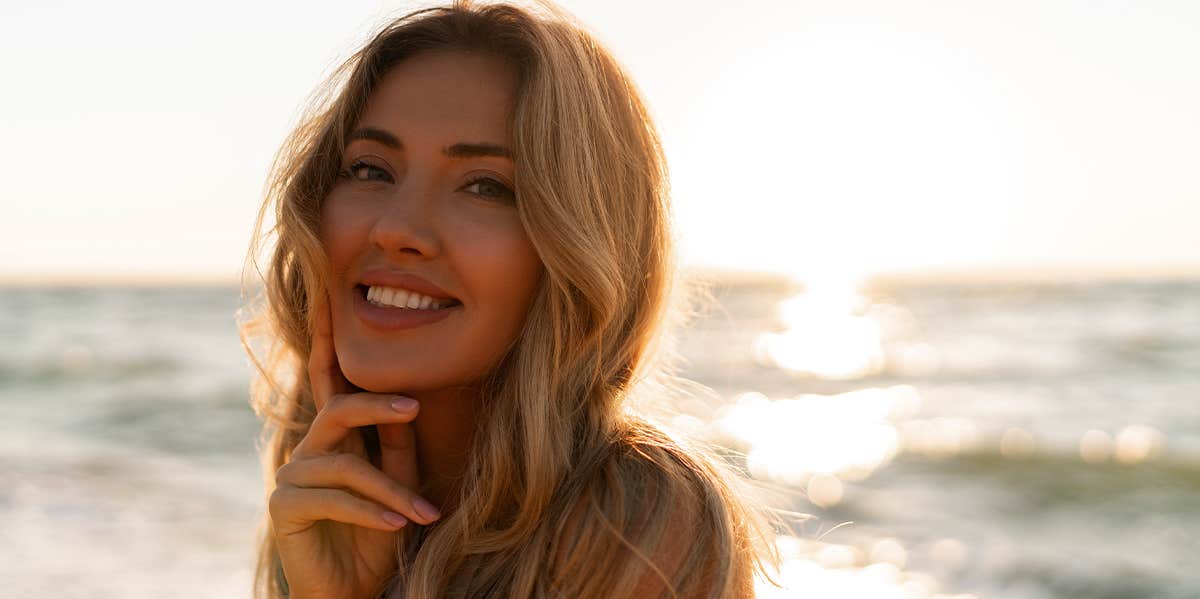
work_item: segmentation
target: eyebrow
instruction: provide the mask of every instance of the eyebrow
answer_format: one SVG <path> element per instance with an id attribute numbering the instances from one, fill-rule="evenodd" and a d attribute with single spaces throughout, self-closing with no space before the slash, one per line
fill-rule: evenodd
<path id="1" fill-rule="evenodd" d="M 443 148 L 443 154 L 451 158 L 500 157 L 512 160 L 512 152 L 509 148 L 496 144 L 487 142 L 469 143 L 461 142 Z M 374 141 L 396 150 L 403 150 L 403 144 L 398 138 L 385 130 L 369 127 L 364 127 L 356 130 L 350 134 L 348 142 L 361 139 Z"/>

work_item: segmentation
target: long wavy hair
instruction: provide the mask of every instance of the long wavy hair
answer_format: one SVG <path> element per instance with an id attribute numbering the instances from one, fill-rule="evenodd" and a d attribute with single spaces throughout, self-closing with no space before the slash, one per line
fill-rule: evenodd
<path id="1" fill-rule="evenodd" d="M 705 291 L 682 276 L 675 260 L 666 163 L 660 139 L 640 92 L 609 52 L 570 15 L 543 0 L 530 7 L 465 0 L 412 12 L 387 24 L 329 76 L 276 156 L 246 260 L 259 279 L 243 279 L 245 304 L 239 312 L 239 333 L 257 371 L 250 400 L 264 427 L 258 440 L 268 495 L 274 490 L 274 474 L 306 433 L 316 412 L 305 371 L 315 318 L 309 306 L 326 291 L 329 264 L 318 235 L 321 205 L 334 183 L 344 143 L 380 79 L 396 63 L 428 49 L 495 53 L 518 66 L 519 81 L 511 127 L 518 214 L 546 270 L 516 342 L 482 382 L 484 404 L 457 508 L 435 525 L 411 554 L 398 548 L 397 572 L 386 588 L 407 597 L 484 596 L 599 598 L 626 596 L 647 576 L 658 576 L 674 597 L 751 597 L 755 570 L 770 578 L 766 566 L 777 563 L 767 513 L 745 495 L 751 490 L 711 447 L 670 434 L 645 406 L 662 404 L 692 383 L 677 376 L 673 332 L 692 312 L 689 300 Z M 267 516 L 263 517 L 254 588 L 256 599 L 280 599 L 288 592 Z M 685 550 L 667 563 L 661 558 L 666 547 L 679 546 L 679 535 L 687 535 Z M 257 259 L 274 239 L 265 273 Z M 270 230 L 262 230 L 268 213 L 275 218 Z M 667 530 L 673 523 L 687 523 L 687 530 Z"/>

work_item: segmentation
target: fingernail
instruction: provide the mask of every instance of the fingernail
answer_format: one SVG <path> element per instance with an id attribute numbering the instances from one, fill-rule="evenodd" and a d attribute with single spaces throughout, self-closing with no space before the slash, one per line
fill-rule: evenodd
<path id="1" fill-rule="evenodd" d="M 414 499 L 413 504 L 414 509 L 423 517 L 429 520 L 434 520 L 440 517 L 440 512 L 431 504 L 422 498 L 418 497 Z"/>
<path id="2" fill-rule="evenodd" d="M 401 527 L 407 524 L 408 520 L 400 514 L 389 511 L 385 511 L 382 516 L 385 521 L 390 524 L 397 527 Z"/>
<path id="3" fill-rule="evenodd" d="M 407 412 L 411 411 L 417 407 L 417 402 L 410 398 L 401 397 L 391 401 L 391 407 L 398 412 Z"/>

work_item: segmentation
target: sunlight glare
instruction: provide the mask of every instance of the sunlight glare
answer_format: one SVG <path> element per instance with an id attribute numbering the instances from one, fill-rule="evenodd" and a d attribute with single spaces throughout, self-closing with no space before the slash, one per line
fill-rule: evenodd
<path id="1" fill-rule="evenodd" d="M 826 379 L 855 379 L 878 373 L 883 369 L 885 358 L 882 343 L 882 328 L 870 314 L 864 314 L 868 303 L 851 282 L 834 279 L 818 279 L 805 282 L 806 291 L 783 301 L 778 306 L 778 315 L 786 329 L 780 333 L 763 333 L 758 340 L 757 355 L 759 360 L 793 372 L 809 374 Z"/>
<path id="2" fill-rule="evenodd" d="M 911 417 L 920 409 L 921 398 L 912 386 L 901 385 L 888 388 L 866 388 L 835 395 L 803 394 L 791 399 L 771 399 L 758 392 L 742 393 L 718 414 L 717 422 L 721 431 L 748 446 L 747 466 L 755 476 L 801 486 L 808 485 L 812 499 L 830 505 L 839 501 L 843 490 L 827 481 L 809 484 L 814 475 L 836 476 L 839 481 L 864 479 L 895 456 L 899 446 L 899 435 L 891 420 Z"/>
<path id="3" fill-rule="evenodd" d="M 860 548 L 779 534 L 775 539 L 782 561 L 780 571 L 771 575 L 782 586 L 776 587 L 767 582 L 760 575 L 755 578 L 755 596 L 764 599 L 803 597 L 868 597 L 874 599 L 967 599 L 975 596 L 938 593 L 938 580 L 927 573 L 916 571 L 904 571 L 894 550 L 903 551 L 893 539 L 883 539 L 874 545 L 882 553 L 887 553 L 891 559 L 874 559 L 875 550 L 869 559 Z M 953 553 L 953 548 L 948 545 L 941 548 L 947 553 Z"/>
<path id="4" fill-rule="evenodd" d="M 1165 435 L 1155 428 L 1148 425 L 1137 424 L 1127 426 L 1120 431 L 1116 438 L 1115 457 L 1117 461 L 1123 464 L 1134 464 L 1153 459 L 1157 457 L 1163 452 L 1165 444 Z"/>

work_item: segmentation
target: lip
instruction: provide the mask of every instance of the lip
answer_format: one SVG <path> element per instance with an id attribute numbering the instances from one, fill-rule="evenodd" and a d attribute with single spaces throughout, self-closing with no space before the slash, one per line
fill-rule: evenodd
<path id="1" fill-rule="evenodd" d="M 429 281 L 414 274 L 397 272 L 381 269 L 376 269 L 364 272 L 359 283 L 370 286 L 384 286 L 405 289 L 429 296 L 438 300 L 458 300 L 436 285 Z"/>
<path id="2" fill-rule="evenodd" d="M 413 328 L 438 322 L 446 318 L 452 313 L 461 309 L 462 304 L 436 309 L 407 309 L 382 307 L 371 304 L 366 298 L 365 293 L 360 293 L 357 288 L 352 292 L 353 300 L 353 310 L 360 321 L 370 328 L 381 331 L 393 331 Z"/>

